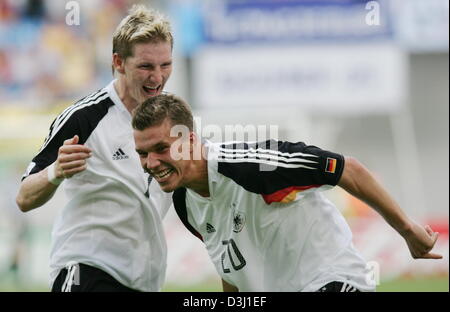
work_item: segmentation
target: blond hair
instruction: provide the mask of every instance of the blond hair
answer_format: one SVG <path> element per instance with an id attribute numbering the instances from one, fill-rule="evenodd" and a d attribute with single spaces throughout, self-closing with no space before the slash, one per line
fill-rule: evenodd
<path id="1" fill-rule="evenodd" d="M 149 9 L 143 5 L 133 5 L 129 12 L 129 15 L 122 20 L 115 31 L 113 37 L 113 54 L 116 53 L 123 59 L 133 55 L 133 47 L 135 43 L 152 42 L 169 42 L 173 49 L 173 35 L 172 37 L 170 22 L 159 12 L 153 9 Z"/>

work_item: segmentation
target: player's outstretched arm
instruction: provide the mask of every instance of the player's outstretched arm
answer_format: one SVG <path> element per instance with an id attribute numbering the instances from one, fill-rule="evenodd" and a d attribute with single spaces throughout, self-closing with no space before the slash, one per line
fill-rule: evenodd
<path id="1" fill-rule="evenodd" d="M 223 292 L 239 292 L 238 288 L 228 283 L 222 279 Z"/>
<path id="2" fill-rule="evenodd" d="M 430 252 L 432 249 L 438 237 L 438 233 L 433 231 L 428 225 L 424 227 L 417 224 L 406 215 L 395 201 L 384 188 L 364 166 L 358 161 L 351 157 L 345 157 L 345 164 L 343 172 L 338 185 L 345 189 L 346 191 L 367 203 L 374 209 L 405 239 L 409 249 L 413 258 L 442 259 L 441 255 Z"/>
<path id="3" fill-rule="evenodd" d="M 57 160 L 51 165 L 37 173 L 31 175 L 24 179 L 20 186 L 18 194 L 16 198 L 16 202 L 20 209 L 25 212 L 41 206 L 51 199 L 58 186 L 56 181 L 71 177 L 75 174 L 80 172 L 86 169 L 86 159 L 91 156 L 91 151 L 88 147 L 78 144 L 79 138 L 76 134 L 74 137 L 65 141 L 63 145 L 59 148 Z M 54 178 L 50 183 L 49 176 Z M 54 172 L 49 175 L 49 170 Z"/>

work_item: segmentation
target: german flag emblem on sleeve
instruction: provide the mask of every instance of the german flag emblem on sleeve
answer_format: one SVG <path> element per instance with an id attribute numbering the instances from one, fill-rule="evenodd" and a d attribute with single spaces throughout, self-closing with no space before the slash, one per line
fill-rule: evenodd
<path id="1" fill-rule="evenodd" d="M 331 173 L 335 173 L 337 162 L 338 161 L 334 158 L 327 158 L 325 170 L 325 172 Z"/>

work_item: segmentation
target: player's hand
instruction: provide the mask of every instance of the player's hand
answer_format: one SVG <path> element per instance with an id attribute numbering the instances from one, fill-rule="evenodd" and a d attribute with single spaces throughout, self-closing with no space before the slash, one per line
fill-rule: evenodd
<path id="1" fill-rule="evenodd" d="M 69 178 L 87 168 L 86 159 L 92 156 L 92 151 L 87 147 L 78 143 L 79 139 L 78 135 L 73 136 L 75 137 L 65 140 L 63 145 L 59 148 L 58 155 L 57 159 L 55 163 L 55 176 L 58 178 Z"/>
<path id="2" fill-rule="evenodd" d="M 434 246 L 438 238 L 439 234 L 438 232 L 434 232 L 429 225 L 423 226 L 419 225 L 412 221 L 411 229 L 404 234 L 403 236 L 405 239 L 412 256 L 415 259 L 423 258 L 424 259 L 441 259 L 442 255 L 430 252 Z"/>

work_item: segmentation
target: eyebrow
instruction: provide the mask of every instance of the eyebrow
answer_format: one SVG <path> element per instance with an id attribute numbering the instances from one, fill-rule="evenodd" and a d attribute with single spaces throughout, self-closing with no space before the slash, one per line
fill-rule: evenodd
<path id="1" fill-rule="evenodd" d="M 154 145 L 152 149 L 157 149 L 162 147 L 166 147 L 170 145 L 169 144 L 163 141 L 161 141 Z"/>
<path id="2" fill-rule="evenodd" d="M 149 65 L 152 66 L 159 65 L 172 64 L 173 62 L 173 60 L 171 58 L 170 60 L 166 60 L 161 62 L 162 63 L 157 62 L 147 61 L 143 60 L 136 63 L 138 67 L 139 66 Z"/>
<path id="3" fill-rule="evenodd" d="M 135 149 L 135 151 L 139 154 L 143 154 L 148 153 L 144 151 L 139 149 Z"/>
<path id="4" fill-rule="evenodd" d="M 151 147 L 150 151 L 157 150 L 159 148 L 164 147 L 168 147 L 169 145 L 169 144 L 163 141 L 162 141 L 160 142 L 159 142 L 152 146 L 152 149 Z M 137 153 L 148 153 L 148 152 L 137 148 L 135 149 Z"/>

